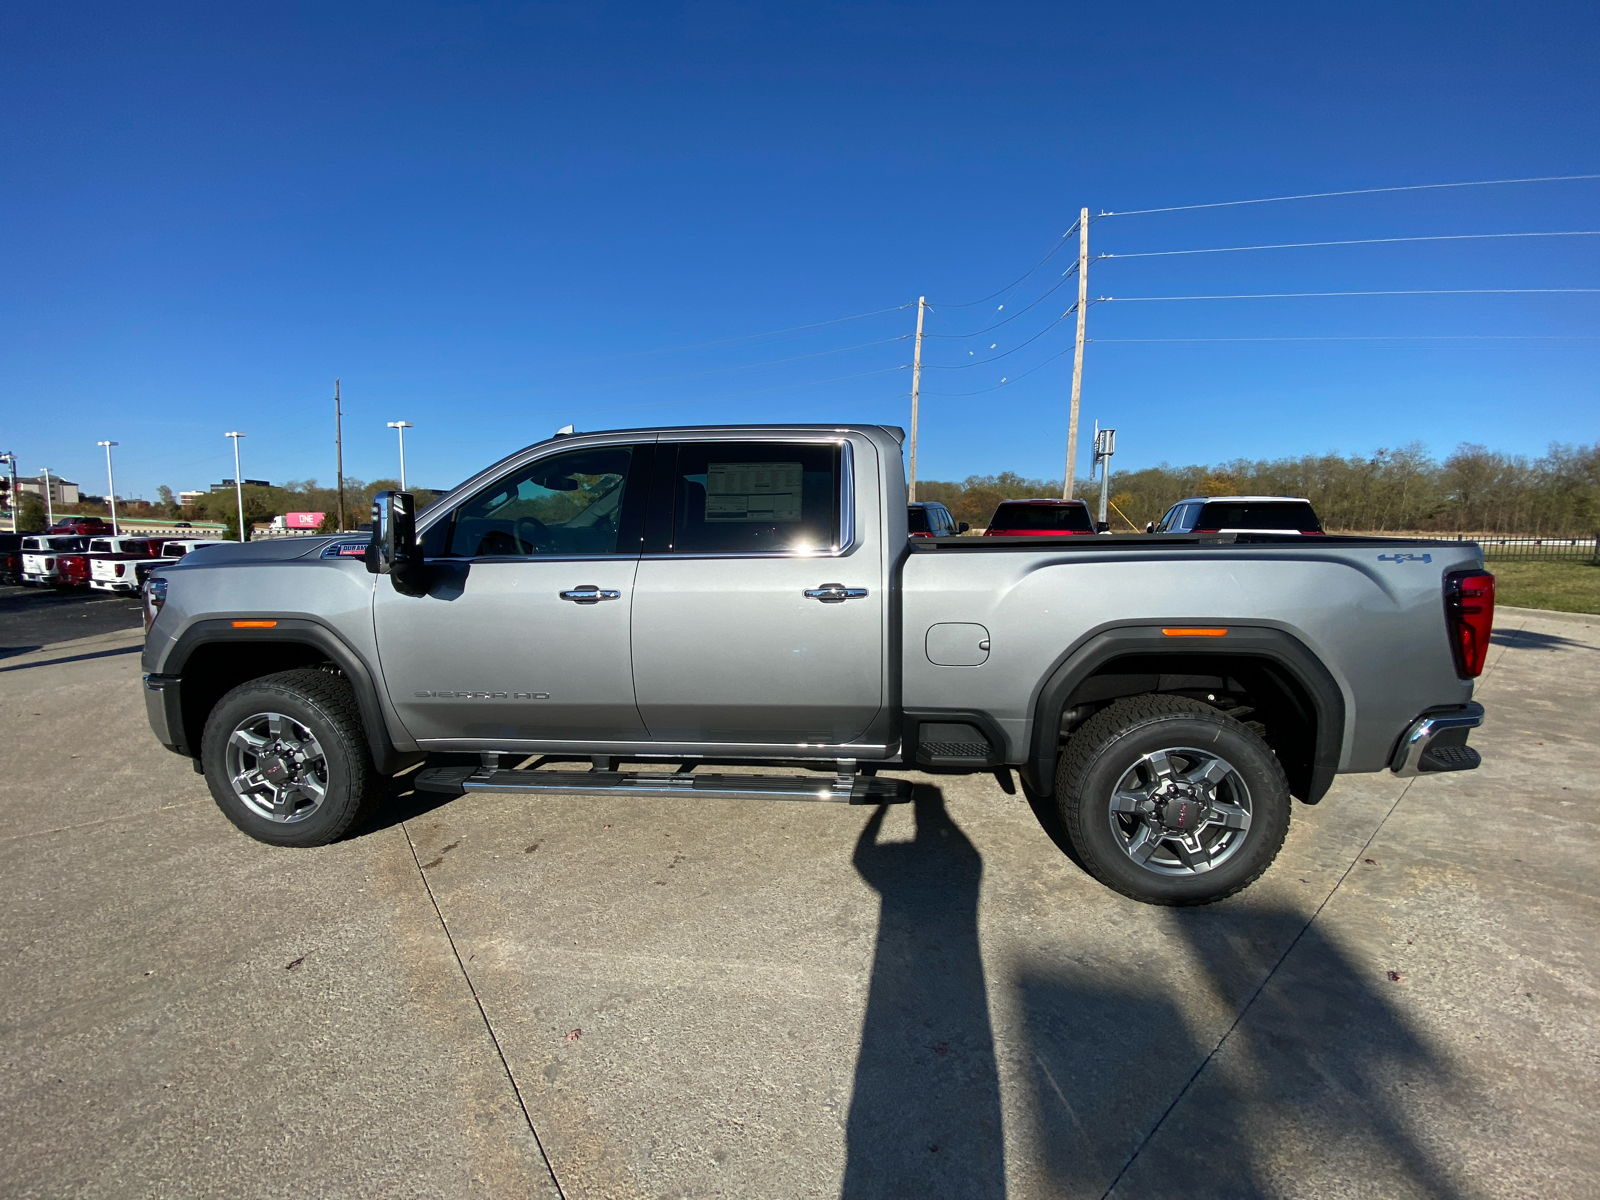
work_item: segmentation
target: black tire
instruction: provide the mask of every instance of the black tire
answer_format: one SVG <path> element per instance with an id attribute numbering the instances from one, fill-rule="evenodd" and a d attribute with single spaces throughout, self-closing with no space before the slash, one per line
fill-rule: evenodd
<path id="1" fill-rule="evenodd" d="M 247 681 L 226 694 L 208 716 L 203 735 L 201 761 L 213 798 L 229 820 L 250 837 L 268 844 L 299 847 L 323 845 L 337 840 L 371 812 L 386 794 L 388 780 L 375 769 L 352 688 L 343 677 L 328 671 L 311 668 L 287 671 Z M 250 739 L 270 730 L 269 715 L 289 719 L 277 722 L 291 746 L 308 747 L 301 730 L 315 740 L 306 763 L 298 766 L 279 754 L 265 760 L 249 748 L 234 751 L 261 781 L 261 788 L 287 797 L 277 817 L 264 814 L 261 794 L 245 788 L 255 799 L 254 803 L 236 789 L 228 749 L 237 730 Z M 268 784 L 262 762 L 271 762 L 271 771 L 288 774 L 288 787 L 278 789 Z M 314 789 L 322 791 L 313 804 Z"/>
<path id="2" fill-rule="evenodd" d="M 1288 832 L 1291 803 L 1286 777 L 1273 751 L 1251 730 L 1208 705 L 1182 697 L 1143 695 L 1114 701 L 1072 733 L 1059 762 L 1055 793 L 1067 834 L 1086 871 L 1128 897 L 1150 904 L 1181 906 L 1207 904 L 1237 893 L 1260 877 L 1276 857 Z M 1215 772 L 1215 781 L 1202 776 L 1202 770 Z"/>

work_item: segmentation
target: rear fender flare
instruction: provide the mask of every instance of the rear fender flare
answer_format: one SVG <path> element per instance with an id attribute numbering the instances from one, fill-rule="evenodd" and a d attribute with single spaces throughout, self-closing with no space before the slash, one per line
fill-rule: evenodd
<path id="1" fill-rule="evenodd" d="M 1314 742 L 1309 783 L 1303 801 L 1316 804 L 1330 787 L 1341 757 L 1346 726 L 1346 705 L 1342 690 L 1323 662 L 1293 634 L 1278 628 L 1219 621 L 1212 623 L 1230 630 L 1224 638 L 1196 637 L 1177 639 L 1163 634 L 1161 626 L 1139 625 L 1106 628 L 1088 636 L 1046 676 L 1033 705 L 1029 753 L 1025 768 L 1031 776 L 1030 785 L 1039 794 L 1053 794 L 1062 711 L 1076 687 L 1112 660 L 1126 657 L 1182 655 L 1255 660 L 1271 664 L 1289 676 L 1309 696 L 1314 712 Z"/>

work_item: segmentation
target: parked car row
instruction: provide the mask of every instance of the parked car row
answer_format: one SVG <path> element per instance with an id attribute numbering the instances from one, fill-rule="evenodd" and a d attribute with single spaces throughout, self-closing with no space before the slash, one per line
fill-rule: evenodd
<path id="1" fill-rule="evenodd" d="M 1271 496 L 1188 497 L 1172 506 L 1159 522 L 1147 523 L 1146 534 L 1177 533 L 1220 534 L 1245 532 L 1305 535 L 1323 535 L 1325 531 L 1310 502 L 1306 498 Z M 1001 501 L 983 532 L 983 536 L 1076 536 L 1110 532 L 1108 524 L 1094 522 L 1086 502 L 1081 500 L 1029 499 Z M 937 502 L 918 502 L 908 506 L 908 529 L 910 538 L 952 537 L 969 530 L 967 522 L 957 523 L 945 505 Z"/>
<path id="2" fill-rule="evenodd" d="M 0 582 L 62 589 L 86 586 L 93 590 L 136 593 L 149 573 L 159 565 L 172 563 L 197 547 L 218 544 L 218 540 L 135 536 L 94 537 L 81 533 L 53 532 L 44 534 L 0 534 Z"/>

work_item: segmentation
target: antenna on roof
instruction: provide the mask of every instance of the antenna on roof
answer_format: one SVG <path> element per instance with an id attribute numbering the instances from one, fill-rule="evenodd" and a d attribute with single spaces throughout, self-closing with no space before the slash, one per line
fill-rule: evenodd
<path id="1" fill-rule="evenodd" d="M 576 430 L 574 424 L 568 424 L 557 430 L 554 436 L 557 437 L 569 436 L 575 434 Z"/>

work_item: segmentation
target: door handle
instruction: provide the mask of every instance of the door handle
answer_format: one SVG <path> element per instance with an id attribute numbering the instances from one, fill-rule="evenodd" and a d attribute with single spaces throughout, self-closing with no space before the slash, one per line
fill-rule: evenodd
<path id="1" fill-rule="evenodd" d="M 808 598 L 816 599 L 825 603 L 840 603 L 848 599 L 868 597 L 868 589 L 864 587 L 850 587 L 837 583 L 827 583 L 817 588 L 804 590 L 804 595 Z"/>
<path id="2" fill-rule="evenodd" d="M 621 598 L 621 591 L 613 589 L 602 589 L 592 585 L 581 585 L 576 588 L 568 590 L 564 590 L 559 593 L 560 599 L 581 603 L 596 603 L 603 600 L 613 600 Z"/>

